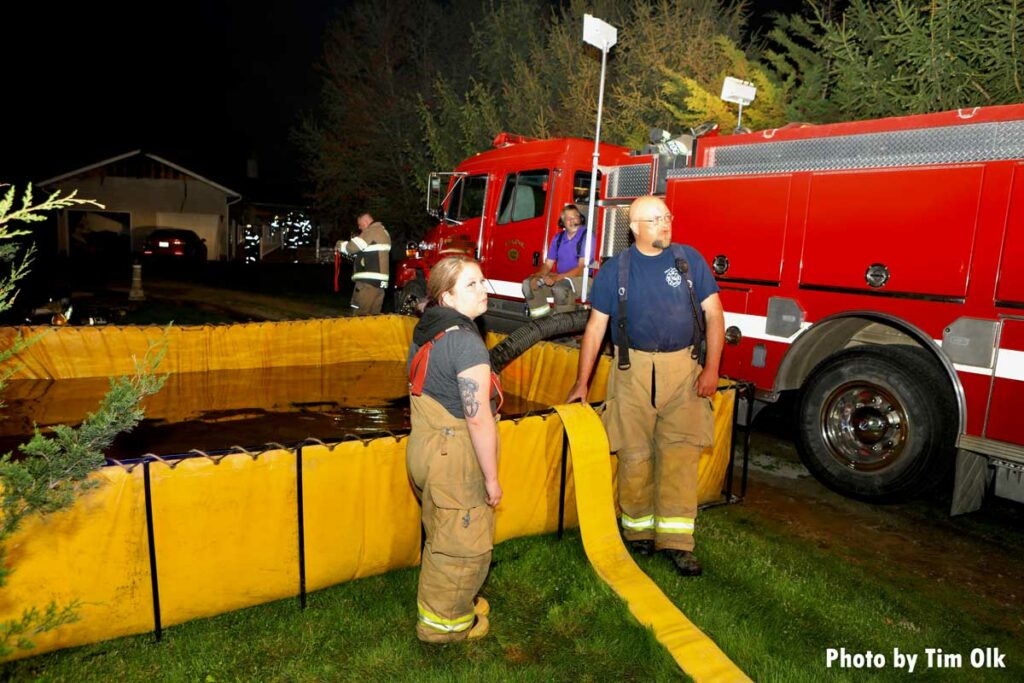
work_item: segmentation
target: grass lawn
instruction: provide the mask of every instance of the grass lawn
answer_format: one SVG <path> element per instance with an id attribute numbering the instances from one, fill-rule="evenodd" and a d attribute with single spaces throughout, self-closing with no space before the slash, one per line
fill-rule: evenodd
<path id="1" fill-rule="evenodd" d="M 500 681 L 667 681 L 687 679 L 652 634 L 639 627 L 624 604 L 596 577 L 585 557 L 578 532 L 569 532 L 560 543 L 554 536 L 520 539 L 497 546 L 492 571 L 483 591 L 492 604 L 491 634 L 480 642 L 437 647 L 420 644 L 414 637 L 416 570 L 407 570 L 344 584 L 310 595 L 306 611 L 300 611 L 296 600 L 287 600 L 166 629 L 161 644 L 146 635 L 91 645 L 8 664 L 0 672 L 8 680 L 79 681 L 329 681 L 333 680 Z M 704 511 L 699 521 L 699 553 L 705 565 L 704 577 L 685 579 L 674 574 L 666 557 L 639 558 L 639 564 L 663 589 L 753 680 L 763 681 L 896 680 L 908 674 L 892 669 L 893 649 L 920 655 L 915 672 L 926 680 L 1024 680 L 1024 646 L 1019 638 L 1024 622 L 1014 617 L 1017 628 L 1006 628 L 1008 608 L 967 595 L 950 586 L 924 582 L 889 566 L 866 566 L 853 548 L 826 548 L 784 535 L 742 505 Z M 880 671 L 825 668 L 828 647 L 884 654 L 887 668 Z M 1007 670 L 974 670 L 968 660 L 974 647 L 1000 647 Z M 926 647 L 964 655 L 961 669 L 926 669 Z"/>

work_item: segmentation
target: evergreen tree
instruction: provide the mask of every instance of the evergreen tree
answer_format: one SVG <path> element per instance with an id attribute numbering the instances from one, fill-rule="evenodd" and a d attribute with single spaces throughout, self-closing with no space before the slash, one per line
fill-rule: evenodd
<path id="1" fill-rule="evenodd" d="M 649 127 L 670 127 L 679 123 L 662 94 L 668 74 L 683 74 L 708 88 L 721 87 L 721 72 L 727 60 L 716 41 L 722 35 L 735 47 L 746 19 L 742 3 L 723 4 L 714 0 L 637 0 L 618 2 L 572 0 L 561 9 L 545 13 L 544 5 L 533 0 L 509 0 L 491 9 L 474 31 L 473 61 L 486 66 L 463 92 L 452 79 L 437 79 L 431 99 L 420 107 L 432 159 L 445 169 L 486 147 L 497 132 L 505 130 L 539 138 L 562 136 L 592 137 L 594 130 L 600 74 L 600 53 L 584 45 L 581 38 L 584 13 L 596 14 L 619 28 L 619 41 L 609 57 L 602 139 L 636 148 L 645 144 Z"/>
<path id="2" fill-rule="evenodd" d="M 832 61 L 819 46 L 820 34 L 815 23 L 799 15 L 786 16 L 776 15 L 773 27 L 767 37 L 772 46 L 764 49 L 761 56 L 768 65 L 781 89 L 788 120 L 798 122 L 826 122 L 838 120 L 840 116 L 837 106 L 828 98 L 830 81 L 829 74 Z"/>
<path id="3" fill-rule="evenodd" d="M 707 83 L 702 83 L 693 78 L 666 69 L 662 69 L 667 79 L 662 88 L 662 103 L 678 123 L 685 127 L 694 127 L 704 122 L 712 121 L 718 124 L 723 131 L 730 131 L 735 127 L 737 119 L 737 107 L 720 99 L 721 88 L 727 75 L 752 82 L 757 88 L 755 102 L 743 109 L 743 126 L 749 130 L 779 127 L 787 122 L 783 90 L 773 80 L 763 66 L 752 60 L 728 38 L 720 36 L 714 41 L 725 66 L 718 76 Z"/>
<path id="4" fill-rule="evenodd" d="M 1002 104 L 1023 101 L 1022 74 L 1024 62 L 1024 7 L 1021 0 L 933 0 L 928 3 L 893 0 L 873 3 L 866 0 L 852 0 L 839 20 L 828 17 L 819 9 L 808 22 L 794 17 L 780 18 L 769 37 L 774 46 L 765 55 L 779 77 L 790 100 L 790 113 L 813 120 L 846 120 L 921 113 L 981 105 Z"/>
<path id="5" fill-rule="evenodd" d="M 468 53 L 470 22 L 478 14 L 477 4 L 466 0 L 451 2 L 404 0 L 359 0 L 346 8 L 328 30 L 321 66 L 323 80 L 320 111 L 308 116 L 292 136 L 304 154 L 306 171 L 313 184 L 318 209 L 340 216 L 344 238 L 353 231 L 356 214 L 367 209 L 389 226 L 394 241 L 400 243 L 403 235 L 423 222 L 421 182 L 417 176 L 427 165 L 418 105 L 439 74 L 467 72 L 460 55 Z"/>
<path id="6" fill-rule="evenodd" d="M 11 570 L 6 565 L 6 547 L 2 545 L 19 527 L 26 516 L 37 514 L 49 514 L 69 507 L 80 493 L 95 486 L 96 482 L 86 477 L 105 463 L 103 452 L 120 432 L 129 431 L 142 419 L 141 401 L 161 388 L 166 377 L 156 377 L 155 372 L 166 348 L 163 343 L 151 347 L 145 358 L 137 361 L 135 375 L 111 380 L 111 388 L 95 413 L 89 414 L 78 428 L 57 425 L 52 436 L 44 436 L 37 428 L 32 439 L 21 448 L 22 457 L 15 459 L 10 452 L 0 456 L 0 585 L 4 585 Z M 74 193 L 62 196 L 56 191 L 40 203 L 34 203 L 31 185 L 26 188 L 17 207 L 17 191 L 12 185 L 0 199 L 0 261 L 7 269 L 0 276 L 0 313 L 10 309 L 17 294 L 17 284 L 29 271 L 33 254 L 32 247 L 24 248 L 16 239 L 29 235 L 31 231 L 11 227 L 14 222 L 34 223 L 44 220 L 44 212 L 86 204 L 102 207 L 94 201 L 77 198 Z M 0 624 L 0 656 L 8 654 L 15 647 L 27 649 L 32 647 L 32 636 L 76 620 L 76 604 L 61 606 L 52 601 L 46 608 L 27 607 L 20 618 Z M 8 361 L 33 341 L 18 337 L 12 347 L 0 350 L 0 363 Z M 0 391 L 13 371 L 9 369 L 0 378 Z"/>

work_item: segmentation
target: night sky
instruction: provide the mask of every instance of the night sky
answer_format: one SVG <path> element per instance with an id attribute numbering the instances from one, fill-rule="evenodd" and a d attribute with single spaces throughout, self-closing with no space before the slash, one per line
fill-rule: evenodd
<path id="1" fill-rule="evenodd" d="M 231 0 L 140 2 L 118 8 L 102 2 L 47 3 L 29 0 L 0 10 L 4 36 L 0 40 L 0 62 L 3 66 L 2 122 L 4 141 L 0 156 L 0 181 L 39 181 L 140 147 L 238 191 L 246 191 L 246 161 L 251 153 L 258 158 L 260 175 L 270 194 L 295 194 L 292 184 L 300 170 L 288 142 L 288 132 L 301 113 L 315 107 L 318 91 L 315 65 L 321 53 L 322 36 L 339 0 Z"/>
<path id="2" fill-rule="evenodd" d="M 0 149 L 0 182 L 40 181 L 141 147 L 259 201 L 293 202 L 301 200 L 300 167 L 287 135 L 302 113 L 315 108 L 319 91 L 317 68 L 325 29 L 345 0 L 177 0 L 173 2 L 137 2 L 122 7 L 102 2 L 47 2 L 19 0 L 0 8 L 0 63 L 3 69 L 0 104 L 3 145 Z M 763 15 L 775 8 L 793 11 L 801 0 L 754 2 L 752 23 L 759 26 Z M 246 180 L 246 160 L 251 154 L 257 157 L 261 184 L 256 186 Z"/>

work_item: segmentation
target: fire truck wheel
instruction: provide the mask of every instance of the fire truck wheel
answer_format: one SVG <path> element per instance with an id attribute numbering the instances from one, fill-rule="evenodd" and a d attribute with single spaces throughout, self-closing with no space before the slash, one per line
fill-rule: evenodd
<path id="1" fill-rule="evenodd" d="M 814 369 L 802 392 L 798 413 L 798 451 L 807 468 L 827 486 L 842 494 L 876 502 L 899 499 L 918 493 L 937 483 L 949 470 L 953 460 L 957 418 L 953 388 L 930 353 L 918 347 L 886 345 L 851 348 L 828 357 Z"/>
<path id="2" fill-rule="evenodd" d="M 395 312 L 404 315 L 419 315 L 417 308 L 420 303 L 425 302 L 427 298 L 426 281 L 422 279 L 418 278 L 406 283 L 396 298 Z"/>

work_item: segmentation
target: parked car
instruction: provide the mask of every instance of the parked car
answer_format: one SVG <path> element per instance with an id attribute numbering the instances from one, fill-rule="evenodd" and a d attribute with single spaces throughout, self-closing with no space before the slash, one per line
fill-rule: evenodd
<path id="1" fill-rule="evenodd" d="M 204 263 L 207 259 L 207 247 L 204 240 L 191 230 L 159 228 L 153 231 L 145 240 L 143 247 L 143 256 L 151 259 L 170 260 L 179 260 L 196 263 Z"/>

